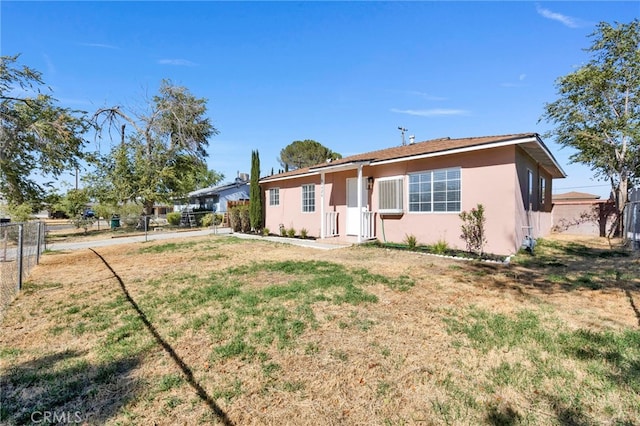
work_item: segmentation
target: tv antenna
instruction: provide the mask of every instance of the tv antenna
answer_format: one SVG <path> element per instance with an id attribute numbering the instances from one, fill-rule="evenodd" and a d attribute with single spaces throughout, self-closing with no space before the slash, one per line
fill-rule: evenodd
<path id="1" fill-rule="evenodd" d="M 405 132 L 409 130 L 401 126 L 398 126 L 398 130 L 402 131 L 401 132 L 402 138 L 402 144 L 403 146 L 406 145 L 405 138 Z"/>

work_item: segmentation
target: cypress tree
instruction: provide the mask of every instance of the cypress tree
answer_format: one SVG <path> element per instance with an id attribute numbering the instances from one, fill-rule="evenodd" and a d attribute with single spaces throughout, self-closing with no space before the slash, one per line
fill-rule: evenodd
<path id="1" fill-rule="evenodd" d="M 252 151 L 251 166 L 250 189 L 250 227 L 256 232 L 262 229 L 262 204 L 261 193 L 258 181 L 260 176 L 260 163 L 259 154 L 257 150 Z"/>

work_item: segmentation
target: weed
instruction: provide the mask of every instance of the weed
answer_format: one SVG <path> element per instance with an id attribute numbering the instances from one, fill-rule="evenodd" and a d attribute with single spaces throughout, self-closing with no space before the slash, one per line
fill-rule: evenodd
<path id="1" fill-rule="evenodd" d="M 222 399 L 228 402 L 234 398 L 242 395 L 242 383 L 240 380 L 236 379 L 229 385 L 221 389 L 216 389 L 211 396 L 215 399 Z"/>
<path id="2" fill-rule="evenodd" d="M 376 394 L 379 397 L 384 397 L 388 395 L 391 388 L 391 384 L 387 381 L 379 381 L 377 385 L 377 389 Z"/>
<path id="3" fill-rule="evenodd" d="M 295 381 L 291 382 L 287 381 L 282 384 L 282 389 L 287 392 L 296 392 L 304 389 L 304 383 L 300 381 Z"/>
<path id="4" fill-rule="evenodd" d="M 180 386 L 185 380 L 181 376 L 174 374 L 170 374 L 162 377 L 161 378 L 158 383 L 157 388 L 158 392 L 165 392 L 176 387 Z"/>
<path id="5" fill-rule="evenodd" d="M 306 228 L 302 228 L 300 231 L 300 236 L 302 239 L 306 239 L 308 236 L 308 230 Z"/>
<path id="6" fill-rule="evenodd" d="M 138 250 L 138 253 L 142 254 L 153 253 L 160 253 L 176 251 L 193 248 L 196 245 L 200 243 L 196 242 L 189 242 L 175 243 L 167 243 L 145 247 Z"/>
<path id="7" fill-rule="evenodd" d="M 409 250 L 415 250 L 417 246 L 417 239 L 415 235 L 411 234 L 406 234 L 403 242 L 406 244 Z"/>
<path id="8" fill-rule="evenodd" d="M 314 342 L 312 343 L 308 343 L 305 348 L 305 354 L 308 355 L 314 355 L 319 353 L 319 344 Z"/>
<path id="9" fill-rule="evenodd" d="M 449 252 L 450 248 L 448 244 L 445 240 L 438 240 L 437 242 L 430 247 L 430 251 L 435 254 L 441 255 L 445 255 Z"/>
<path id="10" fill-rule="evenodd" d="M 286 233 L 287 237 L 292 238 L 294 238 L 296 234 L 296 232 L 295 228 L 292 227 L 288 229 L 287 228 Z"/>
<path id="11" fill-rule="evenodd" d="M 273 373 L 280 371 L 282 369 L 280 365 L 272 362 L 272 363 L 263 364 L 262 368 L 263 374 L 266 377 L 271 377 Z"/>
<path id="12" fill-rule="evenodd" d="M 346 362 L 348 359 L 348 355 L 345 351 L 339 350 L 331 350 L 330 355 L 334 358 L 343 362 Z"/>

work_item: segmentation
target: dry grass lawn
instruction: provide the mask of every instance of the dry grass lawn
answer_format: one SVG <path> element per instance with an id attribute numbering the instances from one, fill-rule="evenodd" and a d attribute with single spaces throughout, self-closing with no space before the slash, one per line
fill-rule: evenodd
<path id="1" fill-rule="evenodd" d="M 89 424 L 329 424 L 640 424 L 640 259 L 610 248 L 598 240 L 554 239 L 543 242 L 536 256 L 520 255 L 508 266 L 455 260 L 369 246 L 323 251 L 261 241 L 214 236 L 116 246 L 91 250 L 46 253 L 0 324 L 1 421 L 10 424 L 32 423 L 45 414 L 80 417 Z"/>

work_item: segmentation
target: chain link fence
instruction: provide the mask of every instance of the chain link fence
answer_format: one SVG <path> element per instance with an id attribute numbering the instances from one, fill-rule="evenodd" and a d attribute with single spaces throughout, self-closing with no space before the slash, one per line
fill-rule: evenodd
<path id="1" fill-rule="evenodd" d="M 0 223 L 0 322 L 4 317 L 6 310 L 22 288 L 23 281 L 38 262 L 45 245 L 45 222 L 29 222 L 25 223 Z"/>

